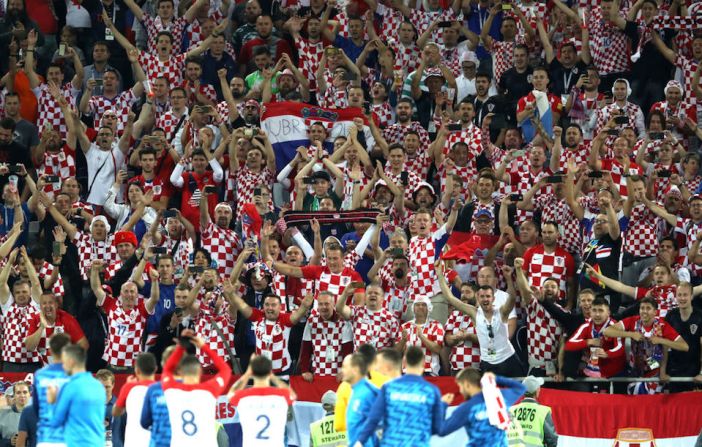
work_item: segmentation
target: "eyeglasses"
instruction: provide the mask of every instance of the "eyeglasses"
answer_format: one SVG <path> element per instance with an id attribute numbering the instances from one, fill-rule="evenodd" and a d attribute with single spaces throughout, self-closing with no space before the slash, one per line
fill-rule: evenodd
<path id="1" fill-rule="evenodd" d="M 494 338 L 494 334 L 492 325 L 490 324 L 487 325 L 488 333 L 489 338 L 493 339 Z"/>

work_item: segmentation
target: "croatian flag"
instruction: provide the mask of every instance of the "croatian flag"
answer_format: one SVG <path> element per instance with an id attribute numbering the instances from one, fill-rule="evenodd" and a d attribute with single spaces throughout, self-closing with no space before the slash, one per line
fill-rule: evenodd
<path id="1" fill-rule="evenodd" d="M 297 102 L 277 102 L 265 105 L 265 110 L 261 118 L 261 127 L 266 133 L 275 151 L 277 166 L 279 171 L 293 159 L 299 146 L 308 147 L 310 143 L 307 132 L 307 128 L 310 123 L 319 121 L 323 123 L 328 130 L 328 138 L 323 146 L 329 153 L 333 153 L 333 142 L 336 137 L 348 135 L 348 129 L 355 124 L 353 120 L 360 117 L 364 122 L 363 131 L 367 148 L 372 148 L 375 143 L 368 126 L 368 120 L 363 116 L 361 108 L 328 109 Z"/>
<path id="2" fill-rule="evenodd" d="M 534 103 L 535 107 L 534 114 L 535 121 L 541 124 L 549 136 L 553 138 L 553 119 L 551 107 L 549 100 L 548 93 L 534 90 L 527 96 L 527 102 Z M 533 121 L 532 117 L 529 117 L 520 124 L 525 142 L 531 142 L 537 134 L 537 127 Z"/>

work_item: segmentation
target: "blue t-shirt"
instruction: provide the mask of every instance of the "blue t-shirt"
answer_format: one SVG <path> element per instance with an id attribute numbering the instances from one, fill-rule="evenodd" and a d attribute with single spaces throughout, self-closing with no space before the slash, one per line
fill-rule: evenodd
<path id="1" fill-rule="evenodd" d="M 358 441 L 363 444 L 370 438 L 381 423 L 383 428 L 383 436 L 379 446 L 408 446 L 417 447 L 428 446 L 432 434 L 437 433 L 444 419 L 445 407 L 441 401 L 441 396 L 438 388 L 417 375 L 406 375 L 385 383 L 381 389 L 364 426 L 358 437 Z"/>
<path id="2" fill-rule="evenodd" d="M 47 403 L 47 393 L 46 391 L 49 386 L 55 386 L 60 389 L 70 380 L 60 363 L 53 363 L 42 368 L 36 371 L 34 375 L 34 383 L 32 399 L 32 406 L 39 422 L 36 438 L 37 442 L 48 443 L 60 443 L 64 442 L 63 426 L 54 427 L 49 425 L 53 417 L 54 409 L 54 405 Z"/>
<path id="3" fill-rule="evenodd" d="M 104 412 L 106 403 L 105 387 L 87 371 L 71 376 L 68 382 L 61 388 L 55 404 L 53 417 L 49 424 L 53 427 L 63 426 L 66 447 L 100 446 L 105 444 Z"/>
<path id="4" fill-rule="evenodd" d="M 159 332 L 160 323 L 163 316 L 171 312 L 175 309 L 175 302 L 174 297 L 176 285 L 174 284 L 169 285 L 159 284 L 160 292 L 160 297 L 154 310 L 154 314 L 148 317 L 147 322 L 147 333 L 151 334 Z M 151 281 L 146 281 L 144 286 L 140 292 L 142 296 L 149 298 L 151 291 Z"/>
<path id="5" fill-rule="evenodd" d="M 508 447 L 505 431 L 490 424 L 484 397 L 482 392 L 475 395 L 470 399 L 458 406 L 449 418 L 445 420 L 438 432 L 439 436 L 445 436 L 463 427 L 466 431 L 469 439 L 467 446 L 472 447 L 484 446 L 499 447 Z M 496 376 L 496 383 L 500 387 L 504 400 L 508 407 L 513 405 L 523 394 L 526 389 L 520 382 Z"/>
<path id="6" fill-rule="evenodd" d="M 356 383 L 352 388 L 352 392 L 347 406 L 346 417 L 347 435 L 348 445 L 352 447 L 355 443 L 366 419 L 379 393 L 379 389 L 365 378 Z M 378 440 L 374 432 L 364 445 L 367 447 L 374 447 L 378 445 Z"/>
<path id="7" fill-rule="evenodd" d="M 171 443 L 171 428 L 168 410 L 161 382 L 156 382 L 148 386 L 145 396 L 140 421 L 143 428 L 151 431 L 150 447 L 169 447 Z"/>
<path id="8" fill-rule="evenodd" d="M 18 426 L 18 432 L 22 431 L 27 433 L 25 447 L 35 447 L 38 439 L 36 438 L 38 421 L 37 415 L 33 405 L 30 404 L 24 408 L 21 414 Z"/>

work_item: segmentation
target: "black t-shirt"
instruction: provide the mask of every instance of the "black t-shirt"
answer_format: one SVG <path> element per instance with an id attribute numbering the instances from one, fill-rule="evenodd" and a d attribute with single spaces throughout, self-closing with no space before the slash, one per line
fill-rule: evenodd
<path id="1" fill-rule="evenodd" d="M 687 321 L 683 321 L 680 314 L 680 310 L 677 308 L 668 312 L 665 319 L 679 334 L 688 344 L 689 351 L 685 352 L 670 349 L 667 367 L 667 374 L 674 376 L 696 376 L 700 371 L 700 358 L 701 352 L 700 345 L 700 341 L 702 337 L 702 313 L 698 310 L 694 309 Z"/>
<path id="2" fill-rule="evenodd" d="M 507 101 L 516 105 L 519 99 L 532 91 L 533 87 L 531 83 L 532 72 L 532 68 L 528 67 L 526 71 L 520 74 L 514 67 L 506 71 L 502 76 L 499 83 L 500 90 L 504 93 Z"/>
<path id="3" fill-rule="evenodd" d="M 558 96 L 569 93 L 571 88 L 576 84 L 578 80 L 583 74 L 587 74 L 587 66 L 582 61 L 578 61 L 572 68 L 566 69 L 556 57 L 549 65 L 549 91 Z"/>
<path id="4" fill-rule="evenodd" d="M 584 251 L 583 262 L 588 264 L 594 267 L 598 266 L 602 274 L 610 278 L 618 276 L 620 254 L 622 238 L 620 236 L 616 241 L 612 239 L 610 235 L 606 234 L 601 239 L 593 239 L 586 247 Z M 581 289 L 586 288 L 590 288 L 596 291 L 602 291 L 601 286 L 592 282 L 587 276 L 585 269 L 583 267 L 580 271 L 580 278 L 579 283 Z M 617 292 L 608 288 L 603 292 L 610 295 Z"/>
<path id="5" fill-rule="evenodd" d="M 0 145 L 0 163 L 5 163 L 10 165 L 23 164 L 29 172 L 33 166 L 30 155 L 29 149 L 13 141 L 13 142 L 8 145 Z M 8 176 L 0 176 L 0 192 L 8 181 Z M 24 185 L 24 179 L 20 176 L 18 184 L 18 190 L 21 191 Z"/>

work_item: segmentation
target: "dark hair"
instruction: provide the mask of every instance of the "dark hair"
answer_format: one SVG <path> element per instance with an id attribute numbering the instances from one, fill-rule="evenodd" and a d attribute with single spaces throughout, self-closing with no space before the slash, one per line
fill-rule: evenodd
<path id="1" fill-rule="evenodd" d="M 410 107 L 413 107 L 414 105 L 413 101 L 409 98 L 405 97 L 398 99 L 396 106 L 402 103 L 406 103 L 410 105 Z"/>
<path id="2" fill-rule="evenodd" d="M 364 344 L 357 348 L 357 353 L 361 355 L 364 359 L 367 366 L 371 365 L 374 361 L 376 356 L 376 349 L 373 345 L 369 344 Z M 374 285 L 380 287 L 379 283 Z"/>
<path id="3" fill-rule="evenodd" d="M 20 100 L 19 95 L 15 92 L 7 92 L 5 95 L 5 99 L 7 99 L 9 97 L 17 97 L 19 101 Z"/>
<path id="4" fill-rule="evenodd" d="M 556 229 L 557 232 L 559 228 L 559 224 L 555 221 L 550 220 L 541 223 L 541 229 L 542 231 L 544 227 L 550 225 L 554 226 Z"/>
<path id="5" fill-rule="evenodd" d="M 69 345 L 71 341 L 69 335 L 63 332 L 59 333 L 55 333 L 50 337 L 49 342 L 49 348 L 53 356 L 60 357 L 63 350 L 65 346 Z"/>
<path id="6" fill-rule="evenodd" d="M 388 363 L 397 371 L 401 371 L 402 367 L 402 355 L 397 350 L 390 348 L 386 348 L 379 351 L 376 356 L 380 358 L 384 361 Z"/>
<path id="7" fill-rule="evenodd" d="M 674 237 L 670 236 L 666 236 L 659 241 L 659 247 L 661 242 L 667 241 L 671 242 L 675 250 L 679 250 L 679 245 L 677 241 Z"/>
<path id="8" fill-rule="evenodd" d="M 192 63 L 199 65 L 202 69 L 203 62 L 202 58 L 198 56 L 190 56 L 192 57 L 188 57 L 185 61 L 185 65 L 187 66 L 187 64 Z"/>
<path id="9" fill-rule="evenodd" d="M 157 0 L 156 5 L 157 10 L 161 3 L 166 2 L 170 3 L 175 7 L 174 1 L 172 0 Z"/>
<path id="10" fill-rule="evenodd" d="M 201 372 L 201 366 L 199 361 L 196 355 L 192 354 L 185 354 L 181 360 L 179 366 L 179 371 L 181 375 L 186 376 L 195 376 Z"/>
<path id="11" fill-rule="evenodd" d="M 201 149 L 196 149 L 192 151 L 191 158 L 193 158 L 196 156 L 200 156 L 206 158 L 207 158 L 204 151 Z"/>
<path id="12" fill-rule="evenodd" d="M 547 67 L 542 65 L 541 65 L 533 68 L 532 73 L 533 73 L 537 71 L 541 71 L 545 73 L 546 73 L 547 77 L 549 77 L 549 72 Z"/>
<path id="13" fill-rule="evenodd" d="M 567 130 L 571 128 L 576 128 L 581 136 L 583 135 L 582 127 L 575 123 L 571 123 L 566 127 L 566 131 Z"/>
<path id="14" fill-rule="evenodd" d="M 174 44 L 174 38 L 172 34 L 168 31 L 161 31 L 157 33 L 156 38 L 157 42 L 161 36 L 167 36 L 169 39 L 171 44 Z M 174 2 L 171 0 L 159 0 L 159 3 L 165 1 Z"/>
<path id="15" fill-rule="evenodd" d="M 480 386 L 480 382 L 482 375 L 477 369 L 471 368 L 465 368 L 458 372 L 455 378 L 456 382 L 461 383 L 467 383 L 476 386 Z"/>
<path id="16" fill-rule="evenodd" d="M 577 54 L 577 49 L 575 43 L 571 41 L 567 41 L 563 43 L 562 43 L 560 48 L 562 52 L 562 50 L 567 47 L 571 47 L 576 54 Z"/>
<path id="17" fill-rule="evenodd" d="M 398 149 L 402 150 L 403 153 L 405 153 L 405 149 L 403 145 L 399 143 L 394 143 L 388 146 L 388 153 L 393 150 Z"/>
<path id="18" fill-rule="evenodd" d="M 483 286 L 479 286 L 477 290 L 479 291 L 482 290 L 490 290 L 491 293 L 494 294 L 494 289 L 492 286 L 488 285 L 481 285 Z"/>
<path id="19" fill-rule="evenodd" d="M 169 260 L 172 262 L 171 263 L 175 264 L 173 256 L 169 254 L 162 254 L 157 257 L 156 266 L 158 266 L 162 260 Z"/>
<path id="20" fill-rule="evenodd" d="M 270 375 L 272 371 L 272 361 L 265 357 L 261 355 L 257 355 L 251 360 L 250 365 L 252 372 L 254 377 L 259 378 L 264 378 Z"/>
<path id="21" fill-rule="evenodd" d="M 606 306 L 608 309 L 610 306 L 609 301 L 607 301 L 607 299 L 602 296 L 596 296 L 593 301 L 592 306 Z"/>
<path id="22" fill-rule="evenodd" d="M 529 50 L 527 45 L 525 44 L 516 44 L 514 48 L 514 52 L 516 52 L 516 50 L 523 50 L 527 52 L 528 55 Z"/>
<path id="23" fill-rule="evenodd" d="M 424 352 L 422 349 L 416 346 L 409 346 L 405 353 L 405 360 L 408 367 L 417 367 L 424 364 L 425 359 Z"/>
<path id="24" fill-rule="evenodd" d="M 73 359 L 76 363 L 80 365 L 85 366 L 87 356 L 85 350 L 80 346 L 76 344 L 69 344 L 65 345 L 61 351 L 62 356 L 65 355 Z"/>
<path id="25" fill-rule="evenodd" d="M 139 159 L 146 155 L 153 155 L 155 158 L 157 153 L 154 149 L 150 148 L 143 148 L 139 153 Z"/>
<path id="26" fill-rule="evenodd" d="M 253 54 L 254 58 L 255 56 L 266 55 L 271 56 L 270 51 L 269 51 L 267 46 L 263 45 L 261 45 L 254 47 L 253 52 Z"/>
<path id="27" fill-rule="evenodd" d="M 657 309 L 658 307 L 658 303 L 655 298 L 654 298 L 650 296 L 644 296 L 639 302 L 640 305 L 646 303 L 650 305 L 654 308 Z"/>
<path id="28" fill-rule="evenodd" d="M 196 247 L 193 254 L 193 258 L 194 260 L 196 254 L 201 253 L 205 256 L 209 266 L 210 265 L 212 264 L 212 258 L 211 254 L 207 249 L 200 247 L 197 248 Z"/>
<path id="29" fill-rule="evenodd" d="M 138 354 L 135 361 L 135 365 L 140 371 L 142 373 L 149 376 L 155 374 L 157 368 L 157 364 L 155 356 L 149 352 L 143 352 Z"/>
<path id="30" fill-rule="evenodd" d="M 476 74 L 475 78 L 476 82 L 478 78 L 486 78 L 489 84 L 491 82 L 492 78 L 491 74 L 485 71 L 478 71 Z"/>
<path id="31" fill-rule="evenodd" d="M 3 118 L 0 122 L 0 128 L 14 132 L 16 125 L 15 126 L 15 121 L 11 118 Z"/>
<path id="32" fill-rule="evenodd" d="M 649 112 L 649 114 L 646 121 L 646 127 L 650 129 L 651 121 L 651 120 L 653 116 L 657 116 L 659 118 L 662 125 L 665 125 L 666 121 L 666 119 L 665 115 L 662 111 L 658 110 L 654 110 Z"/>
<path id="33" fill-rule="evenodd" d="M 48 74 L 48 69 L 53 68 L 58 68 L 61 73 L 64 73 L 64 69 L 63 65 L 53 62 L 49 64 L 47 68 L 47 72 Z"/>

